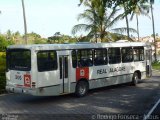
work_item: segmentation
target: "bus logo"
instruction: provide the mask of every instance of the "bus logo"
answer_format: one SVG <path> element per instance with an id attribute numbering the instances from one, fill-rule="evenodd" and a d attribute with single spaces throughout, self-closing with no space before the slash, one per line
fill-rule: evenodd
<path id="1" fill-rule="evenodd" d="M 85 74 L 85 72 L 82 68 L 80 71 L 80 76 L 84 76 Z"/>
<path id="2" fill-rule="evenodd" d="M 31 76 L 26 74 L 25 76 L 24 74 L 24 86 L 27 87 L 31 87 Z"/>

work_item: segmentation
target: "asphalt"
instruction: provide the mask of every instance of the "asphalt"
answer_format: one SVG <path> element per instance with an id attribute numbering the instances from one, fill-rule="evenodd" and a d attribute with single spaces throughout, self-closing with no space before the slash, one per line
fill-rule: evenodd
<path id="1" fill-rule="evenodd" d="M 71 120 L 78 119 L 84 120 L 83 119 L 89 120 L 98 119 L 104 119 L 110 117 L 117 117 L 119 114 L 119 118 L 124 119 L 124 115 L 135 115 L 135 119 L 142 120 L 144 115 L 146 115 L 160 97 L 160 75 L 158 71 L 154 72 L 154 73 L 152 78 L 148 80 L 144 80 L 136 86 L 130 86 L 129 84 L 125 84 L 107 87 L 98 89 L 90 90 L 88 95 L 84 97 L 80 98 L 76 98 L 73 94 L 61 96 L 39 97 L 32 96 L 20 94 L 6 94 L 0 95 L 0 119 L 7 120 L 5 119 L 24 120 L 32 119 L 35 120 L 54 120 L 52 119 L 60 120 L 67 119 Z M 159 105 L 154 112 L 159 114 Z"/>

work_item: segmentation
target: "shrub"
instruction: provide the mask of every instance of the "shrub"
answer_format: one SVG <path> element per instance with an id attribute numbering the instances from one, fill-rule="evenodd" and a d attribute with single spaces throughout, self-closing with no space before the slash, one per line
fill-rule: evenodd
<path id="1" fill-rule="evenodd" d="M 153 62 L 152 65 L 153 69 L 160 70 L 160 61 L 155 61 L 157 62 Z"/>
<path id="2" fill-rule="evenodd" d="M 0 52 L 0 93 L 2 93 L 5 89 L 6 80 L 5 75 L 6 61 L 6 57 L 4 56 L 6 56 L 5 52 Z"/>
<path id="3" fill-rule="evenodd" d="M 6 82 L 5 73 L 0 73 L 0 93 L 2 93 L 5 89 Z"/>

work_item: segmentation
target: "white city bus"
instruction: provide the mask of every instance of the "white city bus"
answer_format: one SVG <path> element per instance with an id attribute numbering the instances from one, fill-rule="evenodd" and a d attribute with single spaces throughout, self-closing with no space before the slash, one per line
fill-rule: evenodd
<path id="1" fill-rule="evenodd" d="M 125 42 L 121 43 L 119 42 L 117 43 L 89 43 L 67 44 L 49 44 L 39 45 L 41 44 L 33 45 L 19 45 L 9 46 L 7 49 L 7 68 L 6 77 L 7 81 L 6 86 L 6 90 L 11 92 L 28 94 L 38 96 L 46 96 L 59 95 L 71 93 L 76 93 L 76 95 L 80 97 L 86 95 L 89 89 L 98 88 L 118 84 L 130 82 L 135 85 L 141 80 L 151 76 L 151 46 L 149 43 L 133 42 Z"/>

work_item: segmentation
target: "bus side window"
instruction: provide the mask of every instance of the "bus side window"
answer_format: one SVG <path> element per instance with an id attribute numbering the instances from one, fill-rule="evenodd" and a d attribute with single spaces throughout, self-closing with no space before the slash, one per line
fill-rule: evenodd
<path id="1" fill-rule="evenodd" d="M 106 65 L 108 63 L 107 56 L 107 49 L 95 49 L 94 52 L 95 53 L 94 56 L 94 64 L 95 66 L 102 65 Z"/>
<path id="2" fill-rule="evenodd" d="M 77 55 L 76 50 L 73 50 L 72 53 L 72 64 L 73 68 L 76 68 L 77 66 Z"/>
<path id="3" fill-rule="evenodd" d="M 83 50 L 78 50 L 77 58 L 78 60 L 78 66 L 81 67 L 88 67 L 93 66 L 93 60 L 92 56 L 93 58 L 93 53 L 92 49 L 85 49 Z"/>
<path id="4" fill-rule="evenodd" d="M 57 68 L 57 56 L 56 51 L 39 51 L 37 54 L 37 62 L 38 70 L 39 72 L 48 71 L 56 70 Z"/>
<path id="5" fill-rule="evenodd" d="M 133 54 L 134 52 L 134 61 L 144 61 L 144 48 L 142 47 L 135 47 L 134 50 Z"/>
<path id="6" fill-rule="evenodd" d="M 122 57 L 122 62 L 124 63 L 128 62 L 132 62 L 133 60 L 133 49 L 130 47 L 126 47 L 128 48 L 123 48 L 121 49 Z"/>
<path id="7" fill-rule="evenodd" d="M 140 50 L 140 61 L 144 61 L 144 49 L 142 48 L 138 50 Z"/>
<path id="8" fill-rule="evenodd" d="M 120 48 L 109 48 L 108 51 L 109 63 L 112 64 L 116 64 L 121 62 L 121 59 Z"/>

